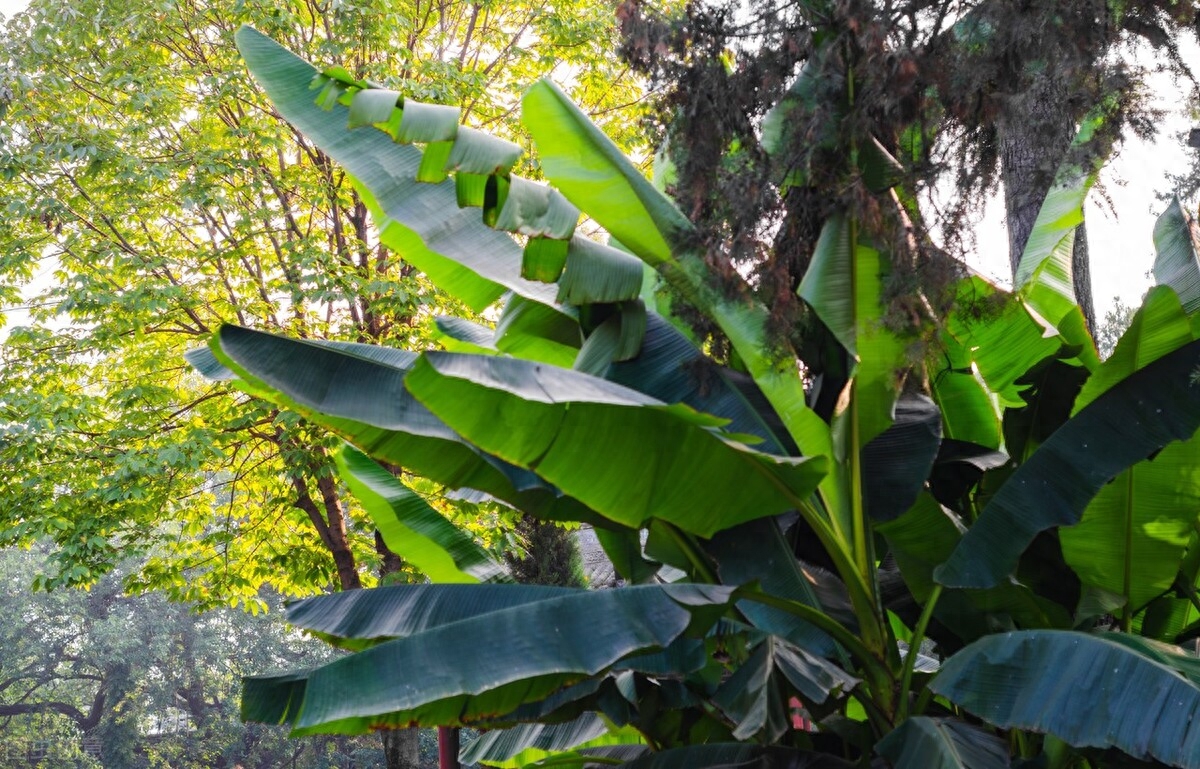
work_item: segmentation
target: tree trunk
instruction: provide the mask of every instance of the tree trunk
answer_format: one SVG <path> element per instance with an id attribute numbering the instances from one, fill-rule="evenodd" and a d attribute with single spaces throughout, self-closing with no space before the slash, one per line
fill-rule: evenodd
<path id="1" fill-rule="evenodd" d="M 1004 185 L 1010 266 L 1015 286 L 1019 264 L 1041 206 L 1076 133 L 1075 121 L 1068 103 L 1069 90 L 1066 83 L 1050 69 L 1033 79 L 1027 90 L 1009 96 L 996 119 L 999 143 L 1002 181 Z M 1083 311 L 1089 329 L 1094 335 L 1095 323 L 1085 227 L 1081 222 L 1076 232 L 1072 264 L 1073 281 L 1077 300 Z"/>
<path id="2" fill-rule="evenodd" d="M 295 505 L 306 513 L 317 531 L 320 538 L 333 559 L 341 590 L 359 589 L 361 585 L 354 556 L 349 544 L 344 515 L 333 479 L 327 475 L 318 478 L 318 488 L 322 498 L 319 506 L 310 492 L 307 479 L 299 473 L 295 473 L 290 477 L 297 496 Z"/>
<path id="3" fill-rule="evenodd" d="M 420 769 L 419 752 L 419 729 L 414 728 L 406 729 L 387 729 L 380 732 L 387 769 Z"/>
<path id="4" fill-rule="evenodd" d="M 419 728 L 410 728 L 406 729 L 392 729 L 379 731 L 387 769 L 419 769 L 420 762 L 419 747 Z M 376 529 L 375 536 L 375 547 L 381 558 L 379 571 L 381 579 L 397 572 L 403 567 L 403 560 L 386 546 L 380 533 Z M 387 467 L 392 473 L 397 472 L 397 468 Z"/>

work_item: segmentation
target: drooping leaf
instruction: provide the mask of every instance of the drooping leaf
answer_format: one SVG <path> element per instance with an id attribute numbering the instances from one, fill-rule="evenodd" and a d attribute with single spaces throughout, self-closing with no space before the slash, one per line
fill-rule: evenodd
<path id="1" fill-rule="evenodd" d="M 493 354 L 497 352 L 493 344 L 494 329 L 479 323 L 461 318 L 445 316 L 440 316 L 435 319 L 436 339 L 448 350 L 458 352 L 470 352 L 486 354 Z"/>
<path id="2" fill-rule="evenodd" d="M 514 294 L 509 298 L 496 324 L 492 343 L 496 348 L 513 356 L 568 367 L 577 355 L 582 340 L 579 325 L 574 319 L 538 303 Z"/>
<path id="3" fill-rule="evenodd" d="M 600 591 L 566 590 L 563 594 L 494 611 L 474 611 L 473 616 L 386 641 L 307 673 L 301 708 L 284 713 L 296 733 L 362 733 L 374 728 L 412 724 L 455 725 L 495 719 L 525 703 L 540 700 L 572 681 L 598 673 L 635 652 L 665 647 L 689 629 L 695 612 L 727 604 L 733 589 L 695 585 L 668 585 Z M 245 679 L 246 702 L 258 703 L 282 684 L 279 678 Z M 462 601 L 469 602 L 483 591 L 500 587 L 520 591 L 522 586 L 456 586 Z M 253 721 L 266 716 L 278 721 L 281 712 L 268 701 L 262 710 L 245 714 Z M 420 671 L 420 683 L 412 680 L 413 671 Z M 293 694 L 299 684 L 288 678 Z"/>
<path id="4" fill-rule="evenodd" d="M 227 325 L 212 340 L 214 354 L 224 357 L 241 378 L 256 385 L 261 396 L 270 397 L 314 422 L 323 425 L 370 454 L 450 487 L 476 489 L 521 507 L 523 491 L 545 487 L 536 476 L 488 456 L 466 442 L 406 392 L 403 381 L 416 357 L 411 353 L 391 348 L 296 340 Z"/>
<path id="5" fill-rule="evenodd" d="M 409 391 L 472 443 L 515 464 L 535 470 L 538 475 L 617 523 L 636 528 L 655 516 L 704 537 L 741 522 L 783 511 L 810 494 L 825 472 L 824 460 L 768 456 L 727 440 L 713 430 L 721 421 L 679 405 L 670 406 L 623 387 L 579 373 L 516 360 L 429 352 L 405 380 Z M 596 462 L 598 446 L 604 451 L 602 461 Z M 581 462 L 593 471 L 579 473 Z"/>
<path id="6" fill-rule="evenodd" d="M 600 244 L 587 238 L 577 236 L 570 239 L 563 272 L 559 282 L 559 301 L 577 305 L 622 302 L 636 299 L 640 294 L 644 277 L 643 266 L 640 261 L 621 250 Z"/>
<path id="7" fill-rule="evenodd" d="M 699 411 L 728 419 L 728 429 L 737 433 L 754 435 L 763 440 L 756 448 L 771 454 L 791 454 L 786 429 L 752 380 L 744 374 L 717 365 L 700 351 L 686 336 L 659 315 L 649 312 L 644 340 L 637 358 L 615 364 L 609 368 L 606 378 L 667 403 L 684 403 Z"/>
<path id="8" fill-rule="evenodd" d="M 1116 748 L 1139 760 L 1157 760 L 1175 767 L 1200 767 L 1200 687 L 1174 670 L 1108 637 L 1068 631 L 1037 630 L 997 634 L 982 638 L 949 658 L 929 685 L 933 691 L 989 723 L 1004 728 L 1049 733 L 1076 747 Z"/>
<path id="9" fill-rule="evenodd" d="M 568 199 L 585 211 L 623 244 L 650 263 L 673 260 L 671 246 L 693 227 L 664 194 L 658 191 L 625 157 L 612 141 L 601 131 L 549 80 L 541 80 L 528 89 L 522 101 L 523 122 L 537 144 L 543 172 Z"/>
<path id="10" fill-rule="evenodd" d="M 888 760 L 895 769 L 1007 769 L 1010 765 L 1007 745 L 999 737 L 980 728 L 961 721 L 917 716 L 908 719 L 879 742 L 877 751 Z"/>
<path id="11" fill-rule="evenodd" d="M 370 515 L 377 530 L 390 550 L 415 566 L 434 582 L 510 582 L 511 578 L 503 566 L 493 561 L 489 554 L 466 533 L 457 527 L 394 476 L 363 453 L 347 445 L 336 456 L 339 473 L 354 495 Z"/>
<path id="12" fill-rule="evenodd" d="M 575 370 L 602 378 L 613 362 L 629 360 L 637 356 L 641 348 L 647 326 L 647 313 L 640 299 L 624 302 L 588 336 L 572 366 Z"/>
<path id="13" fill-rule="evenodd" d="M 1171 442 L 1190 439 L 1200 424 L 1200 402 L 1194 372 L 1200 364 L 1200 343 L 1192 342 L 1152 363 L 1119 382 L 1069 420 L 1032 454 L 996 493 L 947 562 L 937 571 L 937 581 L 949 586 L 986 588 L 997 584 L 1015 568 L 1018 559 L 1040 530 L 1078 523 L 1089 501 L 1117 474 L 1158 451 Z"/>
<path id="14" fill-rule="evenodd" d="M 791 726 L 789 702 L 791 689 L 797 691 L 806 703 L 823 704 L 829 696 L 852 689 L 859 682 L 832 663 L 778 638 L 769 636 L 753 650 L 750 656 L 713 695 L 713 701 L 737 726 L 732 734 L 736 739 L 747 740 L 756 737 L 767 743 L 776 743 Z"/>

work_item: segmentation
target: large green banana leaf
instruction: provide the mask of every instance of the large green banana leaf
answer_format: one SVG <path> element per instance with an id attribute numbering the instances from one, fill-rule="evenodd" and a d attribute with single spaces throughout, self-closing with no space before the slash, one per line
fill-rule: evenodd
<path id="1" fill-rule="evenodd" d="M 350 111 L 337 104 L 327 111 L 316 103 L 309 85 L 318 73 L 313 67 L 252 28 L 242 27 L 235 38 L 247 65 L 283 116 L 351 174 L 376 223 L 381 241 L 423 271 L 433 282 L 474 309 L 482 310 L 508 290 L 552 307 L 556 302 L 554 286 L 520 278 L 522 250 L 509 236 L 484 225 L 477 211 L 458 208 L 455 184 L 450 180 L 435 185 L 416 181 L 423 156 L 417 148 L 396 144 L 384 133 L 368 128 L 349 130 Z"/>
<path id="2" fill-rule="evenodd" d="M 1008 748 L 1004 741 L 992 733 L 961 721 L 917 716 L 908 719 L 878 743 L 877 752 L 888 760 L 895 769 L 1007 769 L 1010 765 Z"/>
<path id="3" fill-rule="evenodd" d="M 631 360 L 614 363 L 603 377 L 666 403 L 684 403 L 699 411 L 728 419 L 727 429 L 735 433 L 753 435 L 763 440 L 754 447 L 767 453 L 782 455 L 795 453 L 784 427 L 760 391 L 746 375 L 718 366 L 682 333 L 659 315 L 651 312 L 647 316 L 647 328 L 639 354 Z"/>
<path id="4" fill-rule="evenodd" d="M 1194 371 L 1200 366 L 1200 343 L 1192 342 L 1144 367 L 1110 388 L 1063 425 L 1022 464 L 996 493 L 945 564 L 936 573 L 937 580 L 946 586 L 980 588 L 995 586 L 1015 569 L 1018 559 L 1039 532 L 1057 526 L 1077 524 L 1090 500 L 1116 475 L 1175 441 L 1190 439 L 1200 424 L 1200 404 Z"/>
<path id="5" fill-rule="evenodd" d="M 949 658 L 929 685 L 936 693 L 987 722 L 1001 728 L 1050 733 L 1077 747 L 1116 748 L 1139 760 L 1156 760 L 1175 767 L 1200 768 L 1200 686 L 1166 665 L 1116 641 L 1116 634 L 1101 636 L 1068 631 L 1037 630 L 997 634 L 981 639 Z"/>
<path id="6" fill-rule="evenodd" d="M 1153 236 L 1156 249 L 1156 258 L 1152 269 L 1158 284 L 1172 287 L 1179 296 L 1186 310 L 1190 315 L 1200 308 L 1200 250 L 1197 245 L 1197 235 L 1193 221 L 1183 209 L 1176 196 L 1156 221 Z"/>
<path id="7" fill-rule="evenodd" d="M 860 448 L 862 471 L 861 485 L 865 511 L 875 521 L 891 520 L 901 515 L 910 508 L 926 485 L 941 445 L 942 414 L 930 399 L 920 395 L 904 395 L 895 402 L 893 424 Z"/>
<path id="8" fill-rule="evenodd" d="M 827 469 L 825 458 L 796 459 L 759 453 L 714 430 L 722 421 L 680 405 L 668 405 L 630 389 L 578 372 L 513 359 L 445 353 L 427 353 L 406 378 L 407 390 L 472 444 L 521 467 L 526 467 L 597 512 L 622 525 L 638 528 L 654 517 L 667 521 L 703 537 L 742 522 L 786 511 L 811 494 Z"/>
<path id="9" fill-rule="evenodd" d="M 701 256 L 685 247 L 695 229 L 664 194 L 658 191 L 595 125 L 549 81 L 543 81 L 530 88 L 523 100 L 523 119 L 535 142 L 545 175 L 564 195 L 647 263 L 656 268 L 672 288 L 717 321 L 805 456 L 829 456 L 833 449 L 828 427 L 806 404 L 804 387 L 792 354 L 766 338 L 768 311 L 756 302 L 727 298 L 718 291 Z M 828 480 L 821 491 L 828 497 L 835 497 L 841 492 Z"/>
<path id="10" fill-rule="evenodd" d="M 1001 627 L 1046 628 L 1070 627 L 1069 615 L 1057 604 L 1041 597 L 1024 585 L 1007 581 L 986 590 L 944 590 L 936 605 L 934 617 L 961 642 L 972 641 Z M 934 570 L 948 558 L 961 541 L 965 528 L 953 513 L 943 508 L 928 494 L 923 494 L 905 514 L 893 520 L 875 524 L 875 530 L 884 537 L 909 590 L 919 603 L 928 602 L 935 587 Z"/>
<path id="11" fill-rule="evenodd" d="M 626 247 L 651 264 L 674 261 L 673 249 L 694 229 L 686 217 L 633 166 L 610 139 L 601 131 L 549 80 L 542 80 L 529 88 L 522 100 L 522 120 L 537 144 L 543 172 L 565 196 L 603 226 Z"/>
<path id="12" fill-rule="evenodd" d="M 1168 589 L 1174 581 L 1193 525 L 1200 513 L 1200 440 L 1196 438 L 1168 445 L 1152 459 L 1139 462 L 1105 485 L 1088 505 L 1079 524 L 1059 530 L 1064 557 L 1085 584 L 1124 597 L 1126 614 L 1138 609 Z M 1077 413 L 1129 375 L 1194 340 L 1191 324 L 1174 291 L 1162 285 L 1151 291 L 1112 354 L 1086 382 L 1074 405 Z"/>
<path id="13" fill-rule="evenodd" d="M 495 562 L 473 538 L 448 520 L 421 497 L 380 465 L 361 452 L 347 445 L 337 453 L 336 462 L 341 477 L 355 497 L 369 514 L 377 530 L 390 550 L 415 566 L 430 579 L 436 582 L 512 582 L 506 567 Z"/>
<path id="14" fill-rule="evenodd" d="M 1019 395 L 1023 387 L 1017 383 L 1030 368 L 1058 351 L 1062 340 L 1046 335 L 1045 330 L 1015 298 L 976 275 L 962 280 L 957 287 L 955 307 L 946 320 L 946 330 L 955 342 L 954 349 L 966 351 L 989 391 L 996 395 L 1003 406 L 1023 406 L 1024 402 Z M 953 361 L 957 371 L 967 373 L 970 362 L 959 359 Z"/>
<path id="15" fill-rule="evenodd" d="M 582 333 L 577 321 L 550 307 L 515 294 L 510 296 L 497 320 L 491 343 L 498 350 L 514 356 L 569 367 L 578 354 L 582 339 Z"/>
<path id="16" fill-rule="evenodd" d="M 729 604 L 734 589 L 699 585 L 641 586 L 609 591 L 562 590 L 545 598 L 494 610 L 486 597 L 498 595 L 497 589 L 524 593 L 520 586 L 413 586 L 457 589 L 449 601 L 466 603 L 461 620 L 426 627 L 371 647 L 304 674 L 245 679 L 242 715 L 250 720 L 292 724 L 295 733 L 361 733 L 378 728 L 416 724 L 447 725 L 492 721 L 526 703 L 541 700 L 573 681 L 596 674 L 638 652 L 665 648 L 687 631 L 702 633 Z M 323 626 L 331 635 L 340 635 L 349 628 L 336 624 Z"/>
<path id="17" fill-rule="evenodd" d="M 856 361 L 852 383 L 853 393 L 843 417 L 851 438 L 845 452 L 856 452 L 891 425 L 898 385 L 897 370 L 903 362 L 904 344 L 883 324 L 882 287 L 888 268 L 886 257 L 878 251 L 857 241 L 854 224 L 844 216 L 833 216 L 825 223 L 810 263 L 797 292 L 814 310 L 835 337 Z"/>
<path id="18" fill-rule="evenodd" d="M 373 456 L 386 460 L 452 488 L 472 488 L 515 503 L 520 490 L 540 485 L 536 476 L 488 457 L 460 437 L 405 391 L 403 381 L 416 359 L 415 354 L 390 348 L 296 340 L 234 326 L 223 326 L 209 344 L 214 355 L 254 388 L 254 393 L 278 402 L 317 424 L 325 426 Z"/>
<path id="19" fill-rule="evenodd" d="M 931 394 L 943 415 L 943 431 L 946 438 L 967 442 L 997 450 L 1001 444 L 1001 422 L 999 410 L 987 387 L 972 364 L 973 352 L 948 332 L 942 332 L 940 349 L 932 349 L 927 359 Z"/>
<path id="20" fill-rule="evenodd" d="M 574 594 L 574 588 L 533 585 L 497 585 L 432 584 L 428 585 L 397 585 L 311 597 L 289 604 L 287 611 L 288 621 L 297 627 L 309 631 L 342 648 L 358 650 L 395 638 L 404 637 L 480 615 Z"/>

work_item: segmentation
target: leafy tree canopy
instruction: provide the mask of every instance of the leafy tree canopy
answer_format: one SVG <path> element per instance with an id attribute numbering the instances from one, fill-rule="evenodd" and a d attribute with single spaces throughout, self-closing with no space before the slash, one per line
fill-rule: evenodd
<path id="1" fill-rule="evenodd" d="M 0 482 L 0 537 L 9 544 L 51 537 L 59 546 L 39 586 L 90 583 L 132 553 L 146 554 L 145 566 L 128 577 L 131 588 L 167 588 L 175 596 L 204 604 L 254 600 L 264 582 L 290 595 L 336 583 L 353 588 L 379 563 L 371 527 L 332 479 L 328 438 L 293 416 L 256 401 L 228 398 L 226 383 L 207 384 L 191 373 L 181 356 L 226 321 L 303 336 L 411 346 L 429 337 L 433 311 L 468 312 L 406 263 L 405 241 L 378 237 L 368 222 L 368 203 L 327 155 L 280 119 L 245 71 L 232 42 L 233 30 L 252 22 L 310 56 L 423 98 L 461 106 L 464 120 L 520 142 L 526 141 L 511 115 L 516 85 L 554 71 L 605 125 L 631 147 L 638 142 L 641 86 L 613 56 L 617 44 L 610 8 L 602 2 L 406 3 L 183 2 L 168 6 L 131 0 L 96 0 L 78 3 L 37 0 L 7 23 L 2 42 L 6 113 L 0 129 L 0 271 L 5 305 L 29 305 L 29 321 L 9 330 L 0 353 L 0 457 L 12 469 Z M 481 530 L 495 529 L 495 513 L 486 513 Z"/>

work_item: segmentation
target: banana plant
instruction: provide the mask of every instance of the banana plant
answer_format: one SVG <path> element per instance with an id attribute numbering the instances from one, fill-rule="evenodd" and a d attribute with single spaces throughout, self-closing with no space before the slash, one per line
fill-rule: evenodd
<path id="1" fill-rule="evenodd" d="M 1200 768 L 1200 663 L 1173 644 L 1195 634 L 1198 571 L 1193 436 L 1200 423 L 1200 343 L 1174 277 L 1154 291 L 1110 361 L 1099 363 L 1063 276 L 1074 217 L 1096 169 L 1063 168 L 1022 262 L 1024 281 L 1011 295 L 970 276 L 955 288 L 961 301 L 941 322 L 945 377 L 914 373 L 909 340 L 886 324 L 880 301 L 895 255 L 848 211 L 828 219 L 799 293 L 850 362 L 836 410 L 826 416 L 811 407 L 796 352 L 765 332 L 768 313 L 748 286 L 718 288 L 688 219 L 550 82 L 535 83 L 520 102 L 547 185 L 514 176 L 521 149 L 459 124 L 454 110 L 418 103 L 334 67 L 321 73 L 253 30 L 242 29 L 237 42 L 249 67 L 283 116 L 353 175 L 384 242 L 472 307 L 504 301 L 496 324 L 440 320 L 446 350 L 421 353 L 281 337 L 227 325 L 192 360 L 202 372 L 295 411 L 346 440 L 338 468 L 396 552 L 422 565 L 435 582 L 314 597 L 289 608 L 292 623 L 353 653 L 319 669 L 246 680 L 243 717 L 291 725 L 296 733 L 351 732 L 410 725 L 471 725 L 493 731 L 465 751 L 472 759 L 501 766 L 786 766 L 1005 767 L 1034 758 L 1050 766 L 1117 766 L 1122 761 Z M 508 584 L 503 570 L 404 485 L 403 474 L 420 475 L 456 492 L 485 497 L 546 520 L 590 522 L 626 585 L 607 592 Z M 715 321 L 745 370 L 711 360 L 652 300 L 665 290 Z M 576 232 L 584 214 L 612 237 L 603 245 Z M 854 157 L 867 164 L 884 156 L 877 142 Z M 367 455 L 404 470 L 399 477 L 375 465 Z"/>

